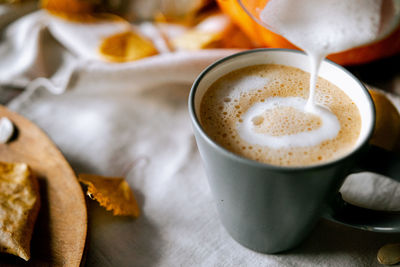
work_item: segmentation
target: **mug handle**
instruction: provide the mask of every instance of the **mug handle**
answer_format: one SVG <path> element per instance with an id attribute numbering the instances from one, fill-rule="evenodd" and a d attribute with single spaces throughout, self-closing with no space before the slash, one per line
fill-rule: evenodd
<path id="1" fill-rule="evenodd" d="M 364 208 L 353 205 L 343 200 L 343 199 L 339 191 L 338 195 L 331 204 L 327 211 L 322 217 L 331 221 L 341 224 L 360 229 L 377 232 L 396 233 L 400 233 L 400 211 L 381 211 Z M 356 173 L 366 171 L 372 172 L 384 175 L 396 181 L 400 182 L 400 155 L 394 152 L 385 150 L 376 146 L 370 145 L 369 151 L 361 159 L 351 173 Z"/>

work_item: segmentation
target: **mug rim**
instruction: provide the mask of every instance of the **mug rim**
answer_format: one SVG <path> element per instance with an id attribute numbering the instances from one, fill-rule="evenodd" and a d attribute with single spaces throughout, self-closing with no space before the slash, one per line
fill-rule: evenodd
<path id="1" fill-rule="evenodd" d="M 374 103 L 368 90 L 363 83 L 344 67 L 326 58 L 323 61 L 340 69 L 348 75 L 359 84 L 360 87 L 364 92 L 368 100 L 372 110 L 371 109 L 372 114 L 371 123 L 366 136 L 357 147 L 346 154 L 338 158 L 324 163 L 301 166 L 282 166 L 259 162 L 234 153 L 228 150 L 213 140 L 204 130 L 197 116 L 195 109 L 195 98 L 198 86 L 205 76 L 216 67 L 221 64 L 236 57 L 243 56 L 254 53 L 265 52 L 286 52 L 306 55 L 306 53 L 300 50 L 281 48 L 261 48 L 257 49 L 251 49 L 233 54 L 218 60 L 208 66 L 198 75 L 191 88 L 188 101 L 189 111 L 193 126 L 194 126 L 207 143 L 222 153 L 227 157 L 252 166 L 261 168 L 265 168 L 278 171 L 291 172 L 313 170 L 327 168 L 340 163 L 357 154 L 367 145 L 372 136 L 375 127 L 376 115 L 376 111 Z"/>

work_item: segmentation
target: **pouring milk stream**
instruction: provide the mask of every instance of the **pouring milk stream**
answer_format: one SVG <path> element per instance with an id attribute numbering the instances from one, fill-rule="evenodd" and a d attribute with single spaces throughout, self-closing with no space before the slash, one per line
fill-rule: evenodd
<path id="1" fill-rule="evenodd" d="M 329 54 L 347 50 L 356 47 L 373 42 L 379 37 L 385 22 L 383 8 L 383 4 L 390 3 L 380 0 L 269 0 L 259 16 L 264 26 L 281 35 L 306 52 L 310 61 L 310 71 L 309 94 L 308 100 L 291 98 L 276 99 L 272 98 L 266 99 L 262 106 L 258 106 L 251 109 L 245 114 L 245 122 L 238 125 L 238 130 L 241 137 L 249 142 L 278 148 L 286 146 L 293 146 L 316 145 L 321 142 L 335 137 L 340 129 L 340 124 L 335 115 L 328 108 L 316 103 L 314 97 L 319 68 L 322 61 Z M 314 114 L 321 118 L 322 126 L 320 130 L 287 136 L 283 143 L 276 138 L 255 133 L 250 122 L 252 118 L 267 110 L 278 106 L 290 106 L 300 111 Z M 310 139 L 310 143 L 304 142 L 305 139 Z M 280 103 L 275 105 L 276 100 Z"/>
<path id="2" fill-rule="evenodd" d="M 327 55 L 338 52 L 347 50 L 354 47 L 373 42 L 379 35 L 381 23 L 381 14 L 382 0 L 346 0 L 342 1 L 332 0 L 270 0 L 260 15 L 260 19 L 272 30 L 278 33 L 303 50 L 307 53 L 310 59 L 310 93 L 306 107 L 308 111 L 312 111 L 316 106 L 314 102 L 315 88 L 319 67 L 322 61 Z"/>
<path id="3" fill-rule="evenodd" d="M 381 16 L 382 0 L 344 0 L 340 1 L 334 0 L 270 0 L 260 14 L 260 18 L 262 22 L 275 32 L 283 36 L 291 42 L 306 52 L 310 59 L 310 94 L 307 102 L 306 109 L 311 112 L 316 108 L 314 100 L 316 82 L 320 65 L 323 59 L 328 55 L 332 53 L 343 51 L 372 42 L 378 38 L 381 27 Z"/>

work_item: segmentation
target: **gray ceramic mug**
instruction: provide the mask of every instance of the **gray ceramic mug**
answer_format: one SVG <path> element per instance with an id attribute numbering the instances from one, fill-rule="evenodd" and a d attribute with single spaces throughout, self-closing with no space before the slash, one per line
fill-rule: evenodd
<path id="1" fill-rule="evenodd" d="M 209 184 L 223 225 L 233 238 L 241 244 L 255 251 L 266 253 L 275 253 L 291 249 L 305 239 L 320 218 L 324 217 L 340 223 L 367 230 L 382 232 L 400 232 L 400 218 L 397 213 L 391 213 L 368 210 L 354 206 L 343 201 L 338 192 L 348 174 L 365 170 L 373 171 L 399 179 L 400 172 L 400 160 L 394 154 L 372 146 L 367 143 L 371 137 L 375 122 L 375 111 L 373 102 L 366 88 L 350 73 L 340 66 L 325 59 L 321 66 L 320 76 L 333 83 L 343 90 L 356 104 L 359 109 L 362 119 L 361 133 L 353 150 L 341 158 L 318 165 L 299 167 L 286 167 L 264 164 L 237 155 L 225 149 L 213 141 L 202 128 L 198 116 L 201 99 L 211 84 L 222 76 L 237 69 L 252 65 L 263 64 L 280 64 L 299 68 L 308 72 L 308 57 L 303 53 L 295 50 L 277 49 L 259 49 L 242 52 L 217 61 L 202 72 L 193 85 L 189 99 L 189 110 L 197 143 L 208 178 Z"/>

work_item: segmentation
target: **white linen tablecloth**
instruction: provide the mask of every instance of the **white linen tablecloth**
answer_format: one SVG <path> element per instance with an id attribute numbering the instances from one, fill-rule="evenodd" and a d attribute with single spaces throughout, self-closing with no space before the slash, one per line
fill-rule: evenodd
<path id="1" fill-rule="evenodd" d="M 200 71 L 214 61 L 236 51 L 230 50 L 206 50 L 195 52 L 166 53 L 129 63 L 109 64 L 96 61 L 83 61 L 63 47 L 62 43 L 55 40 L 40 19 L 41 11 L 27 15 L 32 19 L 28 24 L 30 36 L 15 54 L 1 52 L 16 48 L 5 48 L 12 38 L 26 38 L 22 28 L 14 23 L 7 30 L 13 33 L 0 44 L 0 74 L 8 67 L 1 62 L 6 58 L 10 62 L 28 48 L 32 60 L 16 67 L 13 73 L 0 78 L 0 86 L 22 86 L 28 89 L 10 102 L 7 106 L 33 121 L 47 133 L 61 150 L 77 173 L 85 172 L 111 176 L 125 176 L 132 187 L 143 214 L 137 220 L 115 217 L 94 202 L 89 200 L 88 250 L 86 257 L 86 266 L 338 266 L 380 266 L 376 259 L 376 253 L 381 246 L 391 242 L 400 242 L 400 234 L 380 234 L 353 229 L 322 220 L 304 243 L 294 250 L 275 255 L 264 255 L 246 249 L 231 239 L 220 223 L 210 192 L 193 136 L 187 108 L 187 100 L 191 84 Z M 342 189 L 345 198 L 355 203 L 374 208 L 400 210 L 400 184 L 373 174 L 365 173 L 351 176 L 347 179 Z M 25 16 L 15 23 L 21 23 Z"/>

